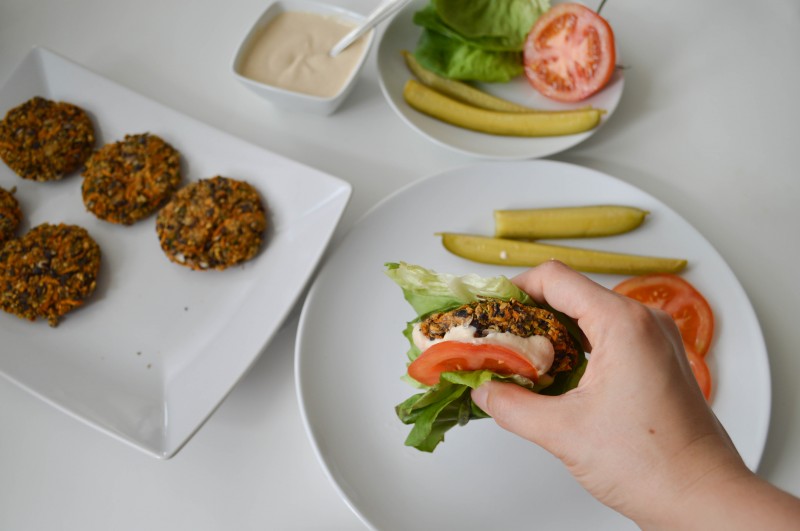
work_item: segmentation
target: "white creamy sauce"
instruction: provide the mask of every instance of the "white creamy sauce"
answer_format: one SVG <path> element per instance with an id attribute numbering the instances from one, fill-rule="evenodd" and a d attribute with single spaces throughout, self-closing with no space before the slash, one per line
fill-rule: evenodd
<path id="1" fill-rule="evenodd" d="M 304 12 L 282 12 L 272 19 L 254 39 L 242 63 L 241 71 L 244 76 L 260 82 L 284 89 L 320 97 L 333 97 L 342 89 L 365 52 L 367 37 L 361 38 L 335 57 L 329 55 L 330 49 L 356 26 L 336 17 Z"/>
<path id="2" fill-rule="evenodd" d="M 456 341 L 475 344 L 494 344 L 506 347 L 518 353 L 528 359 L 537 370 L 539 375 L 544 375 L 552 366 L 554 359 L 554 349 L 552 343 L 545 337 L 536 335 L 525 338 L 506 332 L 501 333 L 491 332 L 482 337 L 474 337 L 476 330 L 474 326 L 460 326 L 451 328 L 443 338 L 431 340 L 420 331 L 420 325 L 416 324 L 412 333 L 412 338 L 416 346 L 423 352 L 433 345 L 443 341 Z"/>

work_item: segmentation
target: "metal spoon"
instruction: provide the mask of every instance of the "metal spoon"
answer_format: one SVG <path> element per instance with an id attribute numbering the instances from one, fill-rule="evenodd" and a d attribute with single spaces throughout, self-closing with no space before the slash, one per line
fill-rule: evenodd
<path id="1" fill-rule="evenodd" d="M 330 56 L 335 57 L 359 38 L 382 21 L 408 4 L 412 0 L 389 0 L 381 5 L 369 15 L 361 25 L 355 28 L 341 39 L 340 41 L 333 46 L 329 53 Z"/>

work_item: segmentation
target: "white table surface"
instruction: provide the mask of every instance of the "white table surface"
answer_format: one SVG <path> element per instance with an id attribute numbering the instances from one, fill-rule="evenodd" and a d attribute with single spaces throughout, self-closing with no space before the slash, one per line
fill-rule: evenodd
<path id="1" fill-rule="evenodd" d="M 726 259 L 749 295 L 763 328 L 770 357 L 773 391 L 771 427 L 759 474 L 783 488 L 800 495 L 800 355 L 800 327 L 797 322 L 800 287 L 796 272 L 800 259 L 800 119 L 800 4 L 793 0 L 772 0 L 748 4 L 715 0 L 700 2 L 645 2 L 611 0 L 602 11 L 615 30 L 626 71 L 625 95 L 609 123 L 588 141 L 552 158 L 600 170 L 630 183 L 659 198 L 693 224 Z M 364 527 L 340 498 L 318 463 L 303 428 L 295 392 L 293 360 L 299 305 L 255 364 L 211 418 L 179 454 L 168 461 L 156 460 L 67 416 L 6 381 L 0 381 L 0 529 L 6 530 L 359 529 Z M 378 83 L 374 51 L 356 88 L 339 112 L 329 117 L 283 113 L 246 90 L 230 75 L 230 63 L 239 42 L 265 7 L 265 1 L 156 0 L 0 0 L 0 83 L 35 45 L 45 46 L 147 96 L 236 136 L 350 181 L 355 191 L 332 244 L 376 202 L 412 180 L 477 161 L 430 143 L 404 124 L 385 102 Z M 366 14 L 376 3 L 369 0 L 335 0 L 341 5 Z"/>

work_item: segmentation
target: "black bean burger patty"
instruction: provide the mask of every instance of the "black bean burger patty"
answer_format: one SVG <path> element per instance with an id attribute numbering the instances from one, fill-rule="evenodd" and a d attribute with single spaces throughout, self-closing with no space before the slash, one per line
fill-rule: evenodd
<path id="1" fill-rule="evenodd" d="M 130 225 L 148 216 L 164 205 L 181 184 L 180 153 L 155 134 L 125 135 L 124 140 L 104 145 L 88 159 L 83 173 L 82 194 L 85 207 L 100 219 L 113 223 Z"/>
<path id="2" fill-rule="evenodd" d="M 22 213 L 17 200 L 14 196 L 12 191 L 8 191 L 0 187 L 0 247 L 2 247 L 3 243 L 13 238 L 20 223 L 22 218 Z"/>
<path id="3" fill-rule="evenodd" d="M 0 250 L 0 306 L 5 311 L 32 321 L 40 317 L 46 318 L 51 326 L 56 326 L 63 315 L 82 305 L 95 289 L 100 266 L 100 248 L 86 230 L 79 226 L 63 224 L 43 224 L 34 228 L 22 237 L 8 242 Z"/>
<path id="4" fill-rule="evenodd" d="M 538 335 L 547 337 L 554 346 L 555 358 L 549 373 L 568 371 L 575 367 L 579 355 L 575 342 L 564 325 L 548 310 L 523 304 L 513 299 L 506 301 L 498 299 L 488 298 L 447 311 L 432 314 L 420 323 L 420 332 L 430 339 L 441 339 L 452 328 L 458 326 L 471 326 L 476 329 L 475 337 L 485 336 L 490 332 L 509 332 L 522 337 Z"/>
<path id="5" fill-rule="evenodd" d="M 10 168 L 23 178 L 35 181 L 49 181 L 58 180 L 79 169 L 91 154 L 95 144 L 95 132 L 88 114 L 82 109 L 70 103 L 53 101 L 37 96 L 10 110 L 0 124 L 0 156 Z"/>
<path id="6" fill-rule="evenodd" d="M 167 204 L 159 211 L 156 222 L 156 229 L 163 251 L 171 261 L 196 270 L 216 269 L 221 270 L 252 258 L 259 252 L 267 224 L 265 210 L 258 193 L 254 187 L 247 182 L 219 176 L 195 182 L 179 190 Z"/>

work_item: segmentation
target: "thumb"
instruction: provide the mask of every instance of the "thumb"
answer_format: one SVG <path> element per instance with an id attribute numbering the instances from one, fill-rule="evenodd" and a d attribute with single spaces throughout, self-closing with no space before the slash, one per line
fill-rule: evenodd
<path id="1" fill-rule="evenodd" d="M 541 395 L 512 383 L 488 381 L 472 391 L 471 396 L 474 403 L 493 418 L 499 426 L 537 444 L 556 455 L 559 448 L 558 435 L 562 430 L 558 428 L 564 424 L 563 402 L 557 397 Z"/>

